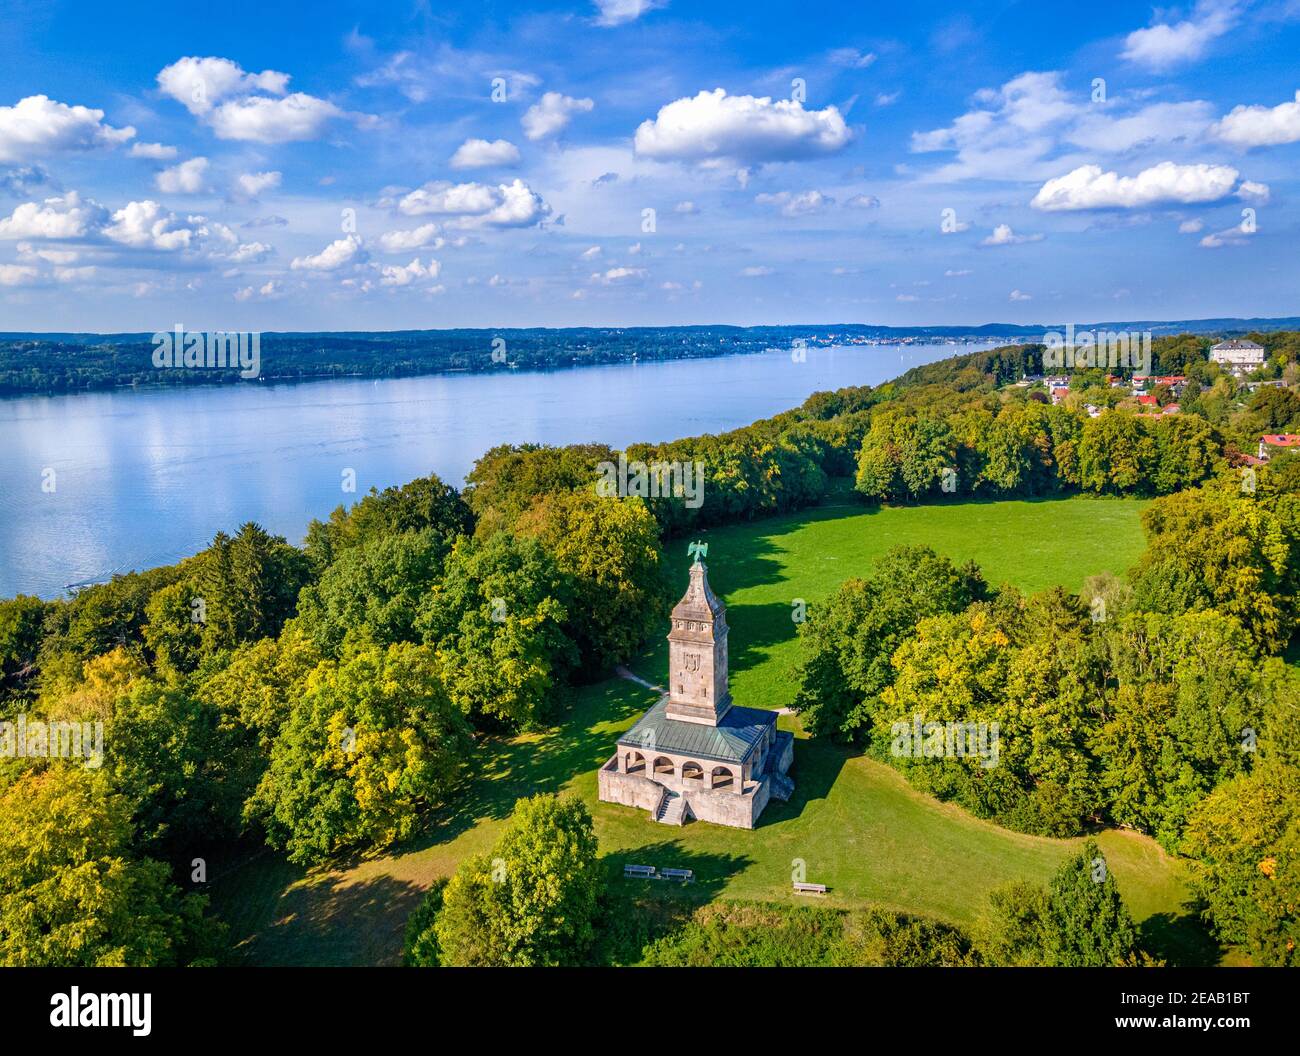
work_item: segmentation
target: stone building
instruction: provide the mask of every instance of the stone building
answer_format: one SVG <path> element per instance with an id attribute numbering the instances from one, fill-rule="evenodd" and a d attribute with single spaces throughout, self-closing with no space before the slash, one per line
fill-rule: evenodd
<path id="1" fill-rule="evenodd" d="M 732 700 L 728 684 L 728 630 L 724 605 L 711 590 L 700 554 L 691 567 L 688 590 L 670 614 L 668 691 L 618 740 L 616 751 L 597 774 L 600 800 L 645 809 L 659 822 L 678 825 L 692 819 L 751 829 L 772 796 L 786 801 L 795 787 L 787 774 L 793 758 L 793 736 L 776 728 L 776 712 L 737 705 Z"/>
<path id="2" fill-rule="evenodd" d="M 1263 366 L 1266 356 L 1264 347 L 1250 340 L 1240 339 L 1234 339 L 1221 342 L 1213 346 L 1210 351 L 1210 360 L 1223 366 L 1236 375 L 1247 375 Z"/>

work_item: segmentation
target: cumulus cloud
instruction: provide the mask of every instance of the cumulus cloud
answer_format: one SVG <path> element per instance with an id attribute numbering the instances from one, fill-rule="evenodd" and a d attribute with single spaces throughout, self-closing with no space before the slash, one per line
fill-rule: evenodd
<path id="1" fill-rule="evenodd" d="M 762 193 L 756 196 L 755 200 L 758 204 L 777 206 L 783 215 L 791 217 L 820 213 L 834 204 L 834 199 L 816 190 L 795 193 L 787 191 L 772 193 Z"/>
<path id="2" fill-rule="evenodd" d="M 637 128 L 633 143 L 638 154 L 652 159 L 691 161 L 728 160 L 743 164 L 795 160 L 838 152 L 851 140 L 851 133 L 837 108 L 831 105 L 822 110 L 806 110 L 800 101 L 748 96 L 729 96 L 723 88 L 676 100 L 662 107 L 654 119 L 645 121 Z"/>
<path id="3" fill-rule="evenodd" d="M 695 202 L 688 200 L 684 200 L 675 204 L 674 208 L 674 212 L 681 215 L 697 215 L 700 211 Z"/>
<path id="4" fill-rule="evenodd" d="M 26 97 L 13 106 L 0 106 L 0 162 L 26 162 L 42 156 L 68 151 L 83 151 L 116 146 L 134 137 L 136 133 L 133 127 L 116 128 L 103 123 L 104 111 L 77 105 L 72 106 L 53 100 L 43 94 Z"/>
<path id="5" fill-rule="evenodd" d="M 210 126 L 218 138 L 272 144 L 315 139 L 321 136 L 332 120 L 348 116 L 333 103 L 301 92 L 286 94 L 290 75 L 269 69 L 257 74 L 248 73 L 231 60 L 214 57 L 186 57 L 164 68 L 156 77 L 160 89 Z"/>
<path id="6" fill-rule="evenodd" d="M 261 92 L 283 95 L 287 89 L 289 74 L 267 69 L 257 74 L 246 73 L 239 64 L 222 57 L 182 57 L 156 74 L 156 80 L 162 93 L 181 103 L 194 115 L 207 114 L 221 99 Z"/>
<path id="7" fill-rule="evenodd" d="M 178 148 L 160 143 L 150 143 L 139 142 L 132 144 L 129 153 L 131 157 L 144 158 L 152 160 L 172 160 L 179 154 Z"/>
<path id="8" fill-rule="evenodd" d="M 1009 300 L 1013 302 L 1020 302 L 1032 300 L 1032 296 L 1018 289 L 1013 289 L 1009 296 Z"/>
<path id="9" fill-rule="evenodd" d="M 536 225 L 550 215 L 551 210 L 541 197 L 519 178 L 508 184 L 491 185 L 473 182 L 454 184 L 444 181 L 432 182 L 404 196 L 398 204 L 399 211 L 410 216 L 441 215 L 453 218 L 449 222 L 461 227 L 523 227 Z"/>
<path id="10" fill-rule="evenodd" d="M 602 273 L 593 273 L 590 280 L 594 283 L 608 286 L 615 285 L 626 285 L 641 282 L 647 277 L 646 269 L 623 267 L 613 267 Z"/>
<path id="11" fill-rule="evenodd" d="M 35 285 L 39 279 L 39 270 L 35 267 L 28 265 L 17 265 L 5 264 L 0 266 L 0 286 L 13 287 Z"/>
<path id="12" fill-rule="evenodd" d="M 107 238 L 130 247 L 171 251 L 189 248 L 198 233 L 195 229 L 182 225 L 174 215 L 152 200 L 131 202 L 112 214 L 112 222 L 102 230 Z"/>
<path id="13" fill-rule="evenodd" d="M 255 198 L 265 191 L 275 189 L 281 185 L 282 175 L 279 171 L 265 171 L 267 172 L 244 173 L 239 175 L 236 182 L 240 193 L 249 198 Z"/>
<path id="14" fill-rule="evenodd" d="M 1113 171 L 1104 171 L 1097 165 L 1086 165 L 1044 183 L 1031 202 L 1034 208 L 1046 211 L 1143 208 L 1169 204 L 1193 204 L 1217 201 L 1230 195 L 1239 175 L 1237 169 L 1224 165 L 1192 164 L 1184 165 L 1166 161 L 1140 172 L 1137 176 L 1123 177 Z"/>
<path id="15" fill-rule="evenodd" d="M 10 216 L 0 220 L 0 239 L 45 239 L 72 240 L 85 238 L 94 233 L 107 217 L 107 211 L 96 202 L 82 198 L 76 191 L 69 191 L 64 196 L 48 198 L 41 202 L 29 202 L 19 205 Z"/>
<path id="16" fill-rule="evenodd" d="M 203 191 L 205 177 L 210 162 L 204 157 L 196 157 L 163 170 L 155 178 L 156 187 L 164 193 L 181 194 L 194 194 Z"/>
<path id="17" fill-rule="evenodd" d="M 438 237 L 439 227 L 436 223 L 427 223 L 414 229 L 390 231 L 381 235 L 379 241 L 384 253 L 402 253 L 425 248 L 440 248 L 444 240 Z"/>
<path id="18" fill-rule="evenodd" d="M 159 203 L 147 199 L 142 202 L 128 202 L 112 214 L 112 223 L 103 229 L 106 237 L 130 247 L 165 251 L 186 250 L 195 239 L 196 231 L 180 223 L 174 215 L 163 208 Z"/>
<path id="19" fill-rule="evenodd" d="M 435 279 L 439 276 L 441 265 L 437 260 L 430 260 L 427 266 L 422 264 L 418 256 L 405 266 L 386 266 L 382 268 L 380 283 L 384 286 L 395 287 L 407 286 L 420 280 Z"/>
<path id="20" fill-rule="evenodd" d="M 1161 21 L 1150 27 L 1128 33 L 1122 55 L 1128 61 L 1155 69 L 1164 69 L 1201 58 L 1213 42 L 1228 32 L 1237 22 L 1239 15 L 1239 5 L 1231 0 L 1200 0 L 1190 17 L 1178 22 Z"/>
<path id="21" fill-rule="evenodd" d="M 276 280 L 268 280 L 266 283 L 256 289 L 252 286 L 241 288 L 234 293 L 235 300 L 243 302 L 250 300 L 255 296 L 265 299 L 278 299 L 283 293 L 282 284 Z"/>
<path id="22" fill-rule="evenodd" d="M 451 168 L 460 170 L 498 166 L 512 166 L 520 161 L 520 152 L 516 146 L 504 139 L 489 141 L 479 138 L 470 138 L 459 146 L 450 160 Z"/>
<path id="23" fill-rule="evenodd" d="M 568 126 L 574 113 L 589 112 L 594 109 L 594 101 L 589 98 L 574 98 L 552 91 L 544 94 L 540 100 L 526 111 L 520 122 L 528 139 L 538 140 L 557 134 Z"/>
<path id="24" fill-rule="evenodd" d="M 1004 223 L 996 226 L 991 234 L 981 241 L 981 245 L 990 247 L 1005 246 L 1041 241 L 1045 237 L 1041 234 L 1023 235 L 1016 234 L 1010 226 Z"/>
<path id="25" fill-rule="evenodd" d="M 849 198 L 846 202 L 846 206 L 857 209 L 873 209 L 880 207 L 880 200 L 875 196 L 864 194 L 858 194 Z"/>
<path id="26" fill-rule="evenodd" d="M 361 239 L 354 234 L 334 241 L 317 254 L 294 258 L 291 262 L 291 269 L 326 272 L 333 271 L 352 263 L 358 263 L 364 260 L 365 254 Z"/>
<path id="27" fill-rule="evenodd" d="M 1285 102 L 1271 108 L 1259 105 L 1245 106 L 1240 104 L 1214 125 L 1213 134 L 1221 140 L 1238 147 L 1245 148 L 1282 145 L 1300 141 L 1300 91 L 1296 91 L 1294 101 Z"/>
<path id="28" fill-rule="evenodd" d="M 234 251 L 226 255 L 226 259 L 233 264 L 250 264 L 259 263 L 265 260 L 274 253 L 274 248 L 267 244 L 259 242 L 239 243 Z"/>

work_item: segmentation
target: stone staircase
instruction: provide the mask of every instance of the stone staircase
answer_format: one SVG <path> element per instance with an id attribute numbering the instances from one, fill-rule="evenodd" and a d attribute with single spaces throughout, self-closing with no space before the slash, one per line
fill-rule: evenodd
<path id="1" fill-rule="evenodd" d="M 684 820 L 685 801 L 681 796 L 674 792 L 666 790 L 664 795 L 655 814 L 655 819 L 658 823 L 681 826 Z"/>
<path id="2" fill-rule="evenodd" d="M 789 800 L 794 790 L 794 782 L 786 775 L 773 771 L 768 775 L 771 782 L 771 793 L 772 797 L 784 802 Z"/>

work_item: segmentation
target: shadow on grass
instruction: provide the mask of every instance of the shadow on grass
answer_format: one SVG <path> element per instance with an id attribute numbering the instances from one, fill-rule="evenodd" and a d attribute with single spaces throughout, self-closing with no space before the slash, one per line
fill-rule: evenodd
<path id="1" fill-rule="evenodd" d="M 794 745 L 794 758 L 789 774 L 796 786 L 788 802 L 772 799 L 761 814 L 756 827 L 760 829 L 799 817 L 808 803 L 827 799 L 849 757 L 861 754 L 858 750 L 837 745 L 824 738 L 802 739 L 796 738 Z"/>
<path id="2" fill-rule="evenodd" d="M 232 959 L 264 966 L 284 965 L 341 966 L 391 965 L 399 962 L 405 922 L 424 896 L 424 887 L 385 875 L 349 881 L 347 873 L 335 870 L 316 874 L 295 885 L 289 880 L 276 904 L 276 919 L 244 938 L 235 940 Z M 295 868 L 285 863 L 286 871 Z"/>
<path id="3" fill-rule="evenodd" d="M 674 933 L 684 926 L 696 908 L 713 900 L 724 888 L 728 880 L 752 864 L 748 856 L 694 851 L 686 848 L 676 841 L 669 840 L 601 856 L 607 871 L 607 884 L 602 903 L 598 942 L 592 956 L 593 963 L 603 965 L 625 965 L 638 963 L 650 943 Z M 624 864 L 651 865 L 659 868 L 693 869 L 695 880 L 688 884 L 666 881 L 623 877 Z"/>
<path id="4" fill-rule="evenodd" d="M 1144 949 L 1170 966 L 1181 967 L 1212 967 L 1219 964 L 1225 952 L 1212 936 L 1191 905 L 1182 907 L 1187 911 L 1176 915 L 1169 913 L 1156 913 L 1142 921 L 1139 926 L 1140 942 Z"/>

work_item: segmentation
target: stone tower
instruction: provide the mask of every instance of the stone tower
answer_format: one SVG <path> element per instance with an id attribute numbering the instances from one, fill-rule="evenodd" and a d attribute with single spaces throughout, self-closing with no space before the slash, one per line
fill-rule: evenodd
<path id="1" fill-rule="evenodd" d="M 686 593 L 672 611 L 669 640 L 669 696 L 666 713 L 668 719 L 716 726 L 732 705 L 728 684 L 727 626 L 724 605 L 712 591 L 708 583 L 706 566 L 697 557 L 690 570 L 690 581 Z"/>

